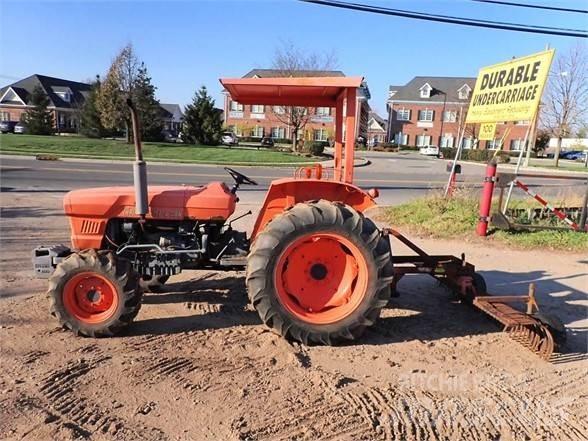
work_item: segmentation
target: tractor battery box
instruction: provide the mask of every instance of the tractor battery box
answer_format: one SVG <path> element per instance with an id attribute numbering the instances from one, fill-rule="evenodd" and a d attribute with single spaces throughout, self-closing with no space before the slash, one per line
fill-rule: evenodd
<path id="1" fill-rule="evenodd" d="M 33 267 L 36 277 L 41 278 L 49 278 L 58 264 L 65 258 L 71 254 L 71 249 L 63 245 L 54 245 L 52 246 L 41 246 L 34 249 L 32 259 Z"/>

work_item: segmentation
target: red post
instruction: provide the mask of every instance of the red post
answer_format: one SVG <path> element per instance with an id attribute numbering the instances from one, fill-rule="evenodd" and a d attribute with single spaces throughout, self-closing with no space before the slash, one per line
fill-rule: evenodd
<path id="1" fill-rule="evenodd" d="M 497 165 L 495 160 L 493 160 L 487 164 L 480 204 L 479 215 L 479 220 L 477 226 L 476 231 L 479 236 L 486 236 L 490 217 L 491 204 L 495 182 L 495 178 L 497 169 Z"/>
<path id="2" fill-rule="evenodd" d="M 454 191 L 455 191 L 456 185 L 457 180 L 456 179 L 457 175 L 454 171 L 450 176 L 450 182 L 448 190 L 448 196 L 450 197 L 452 196 Z"/>

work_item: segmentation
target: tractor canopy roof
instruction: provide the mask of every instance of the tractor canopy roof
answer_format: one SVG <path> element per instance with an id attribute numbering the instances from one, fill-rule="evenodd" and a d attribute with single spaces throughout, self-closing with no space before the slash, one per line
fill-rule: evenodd
<path id="1" fill-rule="evenodd" d="M 347 88 L 360 88 L 363 77 L 274 77 L 272 78 L 223 78 L 219 80 L 235 101 L 245 104 L 321 107 L 335 107 L 337 99 Z"/>

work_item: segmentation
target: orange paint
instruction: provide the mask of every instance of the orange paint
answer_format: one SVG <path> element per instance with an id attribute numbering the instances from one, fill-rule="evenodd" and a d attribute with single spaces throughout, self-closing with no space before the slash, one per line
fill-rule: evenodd
<path id="1" fill-rule="evenodd" d="M 288 208 L 300 202 L 322 199 L 346 204 L 361 212 L 377 205 L 372 198 L 360 188 L 350 184 L 340 182 L 314 179 L 293 179 L 287 178 L 273 181 L 269 189 L 256 222 L 251 238 L 252 241 L 271 219 L 282 213 Z"/>
<path id="2" fill-rule="evenodd" d="M 108 320 L 114 313 L 118 307 L 119 299 L 118 293 L 114 285 L 105 277 L 98 273 L 87 271 L 76 274 L 67 281 L 63 289 L 63 304 L 67 312 L 74 318 L 81 322 L 89 324 L 97 324 Z"/>
<path id="3" fill-rule="evenodd" d="M 112 187 L 75 190 L 67 194 L 64 199 L 65 214 L 69 217 L 72 234 L 72 244 L 75 249 L 82 249 L 91 248 L 98 249 L 102 248 L 102 243 L 108 219 L 136 219 L 140 218 L 135 214 L 135 195 L 133 186 L 126 187 Z M 202 220 L 209 221 L 214 220 L 223 221 L 229 218 L 234 212 L 236 203 L 236 196 L 230 193 L 229 189 L 224 183 L 214 182 L 202 187 L 186 186 L 149 186 L 149 212 L 145 218 L 149 219 L 170 220 Z"/>
<path id="4" fill-rule="evenodd" d="M 353 242 L 337 233 L 322 232 L 305 235 L 292 243 L 282 252 L 278 260 L 274 277 L 276 291 L 280 303 L 292 314 L 304 322 L 316 324 L 328 324 L 342 320 L 355 311 L 366 295 L 368 282 L 368 270 L 366 260 L 359 249 Z"/>

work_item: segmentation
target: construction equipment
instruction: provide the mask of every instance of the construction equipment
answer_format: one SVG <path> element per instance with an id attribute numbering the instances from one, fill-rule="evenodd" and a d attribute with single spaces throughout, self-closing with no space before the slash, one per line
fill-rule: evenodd
<path id="1" fill-rule="evenodd" d="M 357 338 L 377 320 L 398 279 L 410 271 L 400 265 L 412 261 L 402 256 L 392 257 L 388 233 L 394 230 L 381 231 L 364 212 L 376 205 L 377 190 L 364 191 L 353 184 L 353 173 L 356 115 L 356 92 L 362 82 L 362 77 L 306 77 L 302 78 L 266 78 L 222 79 L 222 84 L 233 100 L 248 105 L 335 107 L 335 152 L 332 173 L 318 165 L 297 170 L 294 177 L 271 182 L 249 238 L 231 227 L 238 199 L 237 192 L 242 185 L 258 185 L 254 180 L 233 169 L 225 168 L 235 183 L 230 187 L 219 181 L 203 186 L 148 186 L 146 166 L 142 156 L 139 123 L 135 109 L 130 101 L 136 157 L 133 166 L 135 187 L 115 187 L 74 190 L 64 197 L 64 208 L 70 222 L 73 249 L 62 245 L 36 248 L 33 259 L 37 276 L 49 278 L 50 310 L 63 326 L 78 334 L 89 336 L 111 336 L 129 325 L 139 312 L 143 291 L 160 288 L 167 278 L 184 270 L 206 268 L 221 270 L 246 268 L 246 282 L 249 298 L 264 323 L 283 336 L 303 342 L 328 344 Z M 417 272 L 428 272 L 462 291 L 470 303 L 483 291 L 472 266 L 452 256 L 429 256 L 420 249 L 414 267 Z"/>

